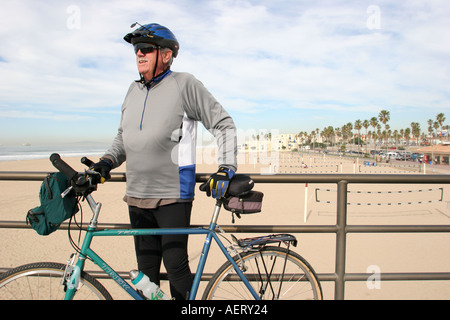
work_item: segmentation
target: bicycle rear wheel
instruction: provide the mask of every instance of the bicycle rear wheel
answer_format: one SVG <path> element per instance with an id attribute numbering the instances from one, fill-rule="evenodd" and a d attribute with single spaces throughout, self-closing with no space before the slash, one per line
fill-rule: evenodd
<path id="1" fill-rule="evenodd" d="M 322 294 L 321 286 L 313 269 L 305 259 L 293 251 L 278 247 L 265 247 L 257 251 L 251 251 L 241 255 L 242 259 L 238 256 L 234 257 L 235 262 L 240 266 L 251 285 L 260 298 L 266 300 L 322 300 Z M 207 300 L 216 299 L 235 300 L 233 299 L 244 300 L 248 299 L 253 300 L 253 297 L 245 285 L 236 273 L 231 263 L 228 260 L 214 275 L 208 284 L 203 295 L 203 299 Z M 243 268 L 241 265 L 241 260 L 243 263 Z"/>
<path id="2" fill-rule="evenodd" d="M 8 271 L 0 276 L 0 300 L 60 300 L 64 299 L 65 293 L 64 288 L 61 284 L 62 279 L 66 266 L 63 264 L 47 262 L 40 262 L 38 263 L 33 263 L 21 266 Z M 94 278 L 85 272 L 82 272 L 80 279 L 80 287 L 74 298 L 76 300 L 89 300 L 93 299 L 112 300 L 112 298 L 106 289 Z"/>

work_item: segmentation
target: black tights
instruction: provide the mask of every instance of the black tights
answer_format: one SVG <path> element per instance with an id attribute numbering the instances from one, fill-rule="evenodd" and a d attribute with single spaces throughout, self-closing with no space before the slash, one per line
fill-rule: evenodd
<path id="1" fill-rule="evenodd" d="M 148 276 L 152 282 L 160 285 L 160 274 L 161 260 L 163 260 L 169 277 L 171 296 L 176 299 L 186 299 L 192 285 L 193 281 L 189 265 L 187 249 L 188 235 L 165 235 L 161 236 L 136 236 L 134 237 L 137 260 L 139 270 Z M 137 207 L 129 206 L 129 210 L 130 220 L 132 228 L 189 228 L 192 205 L 192 201 L 188 203 L 178 203 L 162 206 L 155 209 L 142 209 Z"/>

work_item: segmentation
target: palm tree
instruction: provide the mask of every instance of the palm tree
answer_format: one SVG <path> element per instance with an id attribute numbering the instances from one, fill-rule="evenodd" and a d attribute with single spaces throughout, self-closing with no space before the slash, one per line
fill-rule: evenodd
<path id="1" fill-rule="evenodd" d="M 380 121 L 381 122 L 386 126 L 386 124 L 390 119 L 390 112 L 386 110 L 381 110 L 378 116 L 378 118 Z"/>
<path id="2" fill-rule="evenodd" d="M 411 134 L 411 130 L 409 127 L 405 129 L 404 132 L 404 139 L 405 139 L 408 146 L 409 146 L 410 134 Z"/>
<path id="3" fill-rule="evenodd" d="M 378 124 L 378 119 L 376 117 L 372 117 L 370 120 L 370 125 L 374 128 L 373 132 L 375 132 L 375 130 Z"/>
<path id="4" fill-rule="evenodd" d="M 336 135 L 338 139 L 336 139 L 339 145 L 340 141 L 340 138 L 342 135 L 341 129 L 337 127 L 335 129 L 335 135 Z"/>
<path id="5" fill-rule="evenodd" d="M 438 122 L 436 121 L 434 121 L 433 126 L 434 131 L 435 129 L 435 134 L 437 138 L 438 135 L 437 130 L 440 126 Z M 436 143 L 437 145 L 437 142 Z"/>
<path id="6" fill-rule="evenodd" d="M 355 121 L 354 127 L 358 132 L 358 137 L 361 145 L 361 142 L 360 131 L 362 127 L 362 124 L 361 119 L 360 121 L 359 119 Z"/>
<path id="7" fill-rule="evenodd" d="M 376 133 L 378 138 L 381 140 L 382 136 L 381 130 L 381 126 L 378 122 L 377 127 L 377 131 Z"/>
<path id="8" fill-rule="evenodd" d="M 385 127 L 385 131 L 387 131 L 388 130 L 386 126 L 387 123 L 390 119 L 390 112 L 386 110 L 381 110 L 378 116 L 378 120 L 379 119 L 381 123 L 383 123 Z M 387 149 L 387 146 L 386 147 Z"/>
<path id="9" fill-rule="evenodd" d="M 430 144 L 433 144 L 433 140 L 435 145 L 436 144 L 437 144 L 436 140 L 437 136 L 437 130 L 439 127 L 439 123 L 436 121 L 432 121 L 434 120 L 430 119 L 427 121 L 428 125 L 428 131 L 430 138 Z"/>
<path id="10" fill-rule="evenodd" d="M 441 129 L 441 136 L 442 138 L 443 124 L 446 119 L 444 114 L 443 113 L 439 113 L 436 117 L 436 120 L 439 125 Z M 448 132 L 447 134 L 447 139 L 448 137 Z"/>
<path id="11" fill-rule="evenodd" d="M 341 129 L 344 141 L 346 140 L 350 140 L 352 138 L 352 134 L 353 126 L 351 122 L 348 123 L 341 128 L 343 129 Z"/>
<path id="12" fill-rule="evenodd" d="M 432 125 L 433 125 L 433 121 L 434 120 L 430 119 L 426 122 L 428 123 L 428 131 L 431 137 L 432 137 L 433 130 Z"/>
<path id="13" fill-rule="evenodd" d="M 364 120 L 362 124 L 363 128 L 364 127 L 366 131 L 366 137 L 365 141 L 367 138 L 368 133 L 367 130 L 370 125 L 370 124 L 368 120 Z"/>
<path id="14" fill-rule="evenodd" d="M 330 145 L 332 143 L 331 139 L 334 135 L 334 130 L 332 126 L 330 126 L 323 129 L 322 133 L 328 143 L 329 141 Z"/>
<path id="15" fill-rule="evenodd" d="M 313 140 L 313 153 L 315 149 L 315 145 L 316 139 L 315 140 L 316 135 L 316 131 L 314 130 L 312 131 L 311 132 L 311 136 L 310 134 L 311 140 L 312 142 Z"/>
<path id="16" fill-rule="evenodd" d="M 419 145 L 420 129 L 420 124 L 416 122 L 412 122 L 411 125 L 412 133 L 415 138 L 416 136 L 416 141 L 417 145 Z"/>
<path id="17" fill-rule="evenodd" d="M 388 143 L 389 143 L 389 142 L 391 139 L 392 134 L 392 130 L 391 130 L 389 125 L 385 125 L 385 130 L 386 128 L 385 133 L 386 131 L 385 137 Z"/>
<path id="18" fill-rule="evenodd" d="M 395 143 L 395 147 L 397 150 L 398 140 L 400 136 L 399 132 L 397 131 L 399 130 L 394 130 L 393 132 L 393 136 Z"/>

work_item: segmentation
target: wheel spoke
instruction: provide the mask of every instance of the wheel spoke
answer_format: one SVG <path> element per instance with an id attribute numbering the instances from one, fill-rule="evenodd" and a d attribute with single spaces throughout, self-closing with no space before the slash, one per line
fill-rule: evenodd
<path id="1" fill-rule="evenodd" d="M 249 252 L 242 255 L 242 260 L 245 266 L 244 271 L 245 276 L 261 299 L 322 299 L 322 294 L 320 284 L 315 273 L 307 262 L 300 256 L 290 250 L 278 247 L 266 247 L 257 252 Z M 205 290 L 203 297 L 205 299 L 252 299 L 250 292 L 236 273 L 230 262 L 227 262 L 219 269 L 213 277 Z"/>

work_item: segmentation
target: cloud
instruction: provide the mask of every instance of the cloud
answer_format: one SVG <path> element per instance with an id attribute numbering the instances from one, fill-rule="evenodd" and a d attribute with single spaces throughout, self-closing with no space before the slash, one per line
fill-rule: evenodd
<path id="1" fill-rule="evenodd" d="M 438 65 L 444 61 L 430 58 L 436 55 L 417 43 L 427 41 L 427 31 L 422 31 L 422 25 L 427 23 L 434 13 L 429 11 L 426 18 L 422 17 L 423 21 L 410 22 L 416 14 L 417 6 L 381 10 L 382 29 L 374 30 L 367 29 L 367 5 L 335 5 L 306 7 L 298 11 L 296 15 L 291 13 L 292 19 L 287 21 L 284 16 L 261 6 L 241 5 L 240 10 L 219 1 L 217 16 L 211 23 L 202 52 L 196 52 L 195 63 L 215 67 L 203 68 L 203 74 L 215 88 L 221 87 L 227 96 L 242 96 L 272 100 L 283 100 L 288 104 L 301 108 L 309 108 L 323 100 L 334 100 L 343 108 L 369 104 L 392 105 L 412 105 L 420 108 L 427 104 L 427 95 L 417 89 L 424 85 L 424 76 L 428 87 L 433 87 L 436 94 L 443 95 L 442 81 L 449 76 L 439 71 Z M 391 22 L 391 18 L 397 18 L 402 12 L 405 16 L 400 24 Z M 446 51 L 440 45 L 436 51 Z M 439 29 L 435 26 L 428 31 Z M 433 24 L 443 24 L 441 20 Z M 415 35 L 410 35 L 409 27 Z"/>
<path id="2" fill-rule="evenodd" d="M 317 112 L 341 115 L 322 125 L 340 126 L 341 117 L 354 122 L 355 112 L 367 117 L 376 116 L 380 108 L 390 109 L 392 114 L 409 109 L 404 121 L 411 122 L 411 117 L 423 117 L 422 112 L 429 111 L 428 119 L 448 108 L 450 68 L 447 61 L 450 53 L 450 4 L 444 0 L 396 2 L 384 0 L 374 1 L 312 1 L 285 0 L 275 1 L 185 1 L 163 0 L 107 1 L 41 1 L 20 0 L 5 3 L 0 13 L 0 75 L 0 104 L 13 111 L 0 113 L 0 118 L 16 116 L 23 110 L 23 117 L 57 117 L 62 121 L 78 113 L 83 119 L 107 112 L 118 112 L 129 85 L 137 76 L 132 49 L 122 39 L 133 22 L 147 23 L 154 21 L 167 26 L 175 33 L 181 45 L 180 54 L 174 63 L 173 70 L 194 73 L 235 118 L 257 115 L 252 125 L 268 128 L 275 119 L 292 127 L 309 125 L 307 120 L 298 120 L 292 116 L 282 119 L 288 111 L 296 115 L 302 110 L 302 118 L 317 117 Z M 65 113 L 59 113 L 63 105 Z"/>
<path id="3" fill-rule="evenodd" d="M 65 114 L 50 112 L 35 111 L 13 110 L 0 110 L 0 118 L 35 119 L 40 119 L 56 121 L 81 121 L 92 120 L 93 118 L 92 116 L 77 114 Z"/>

